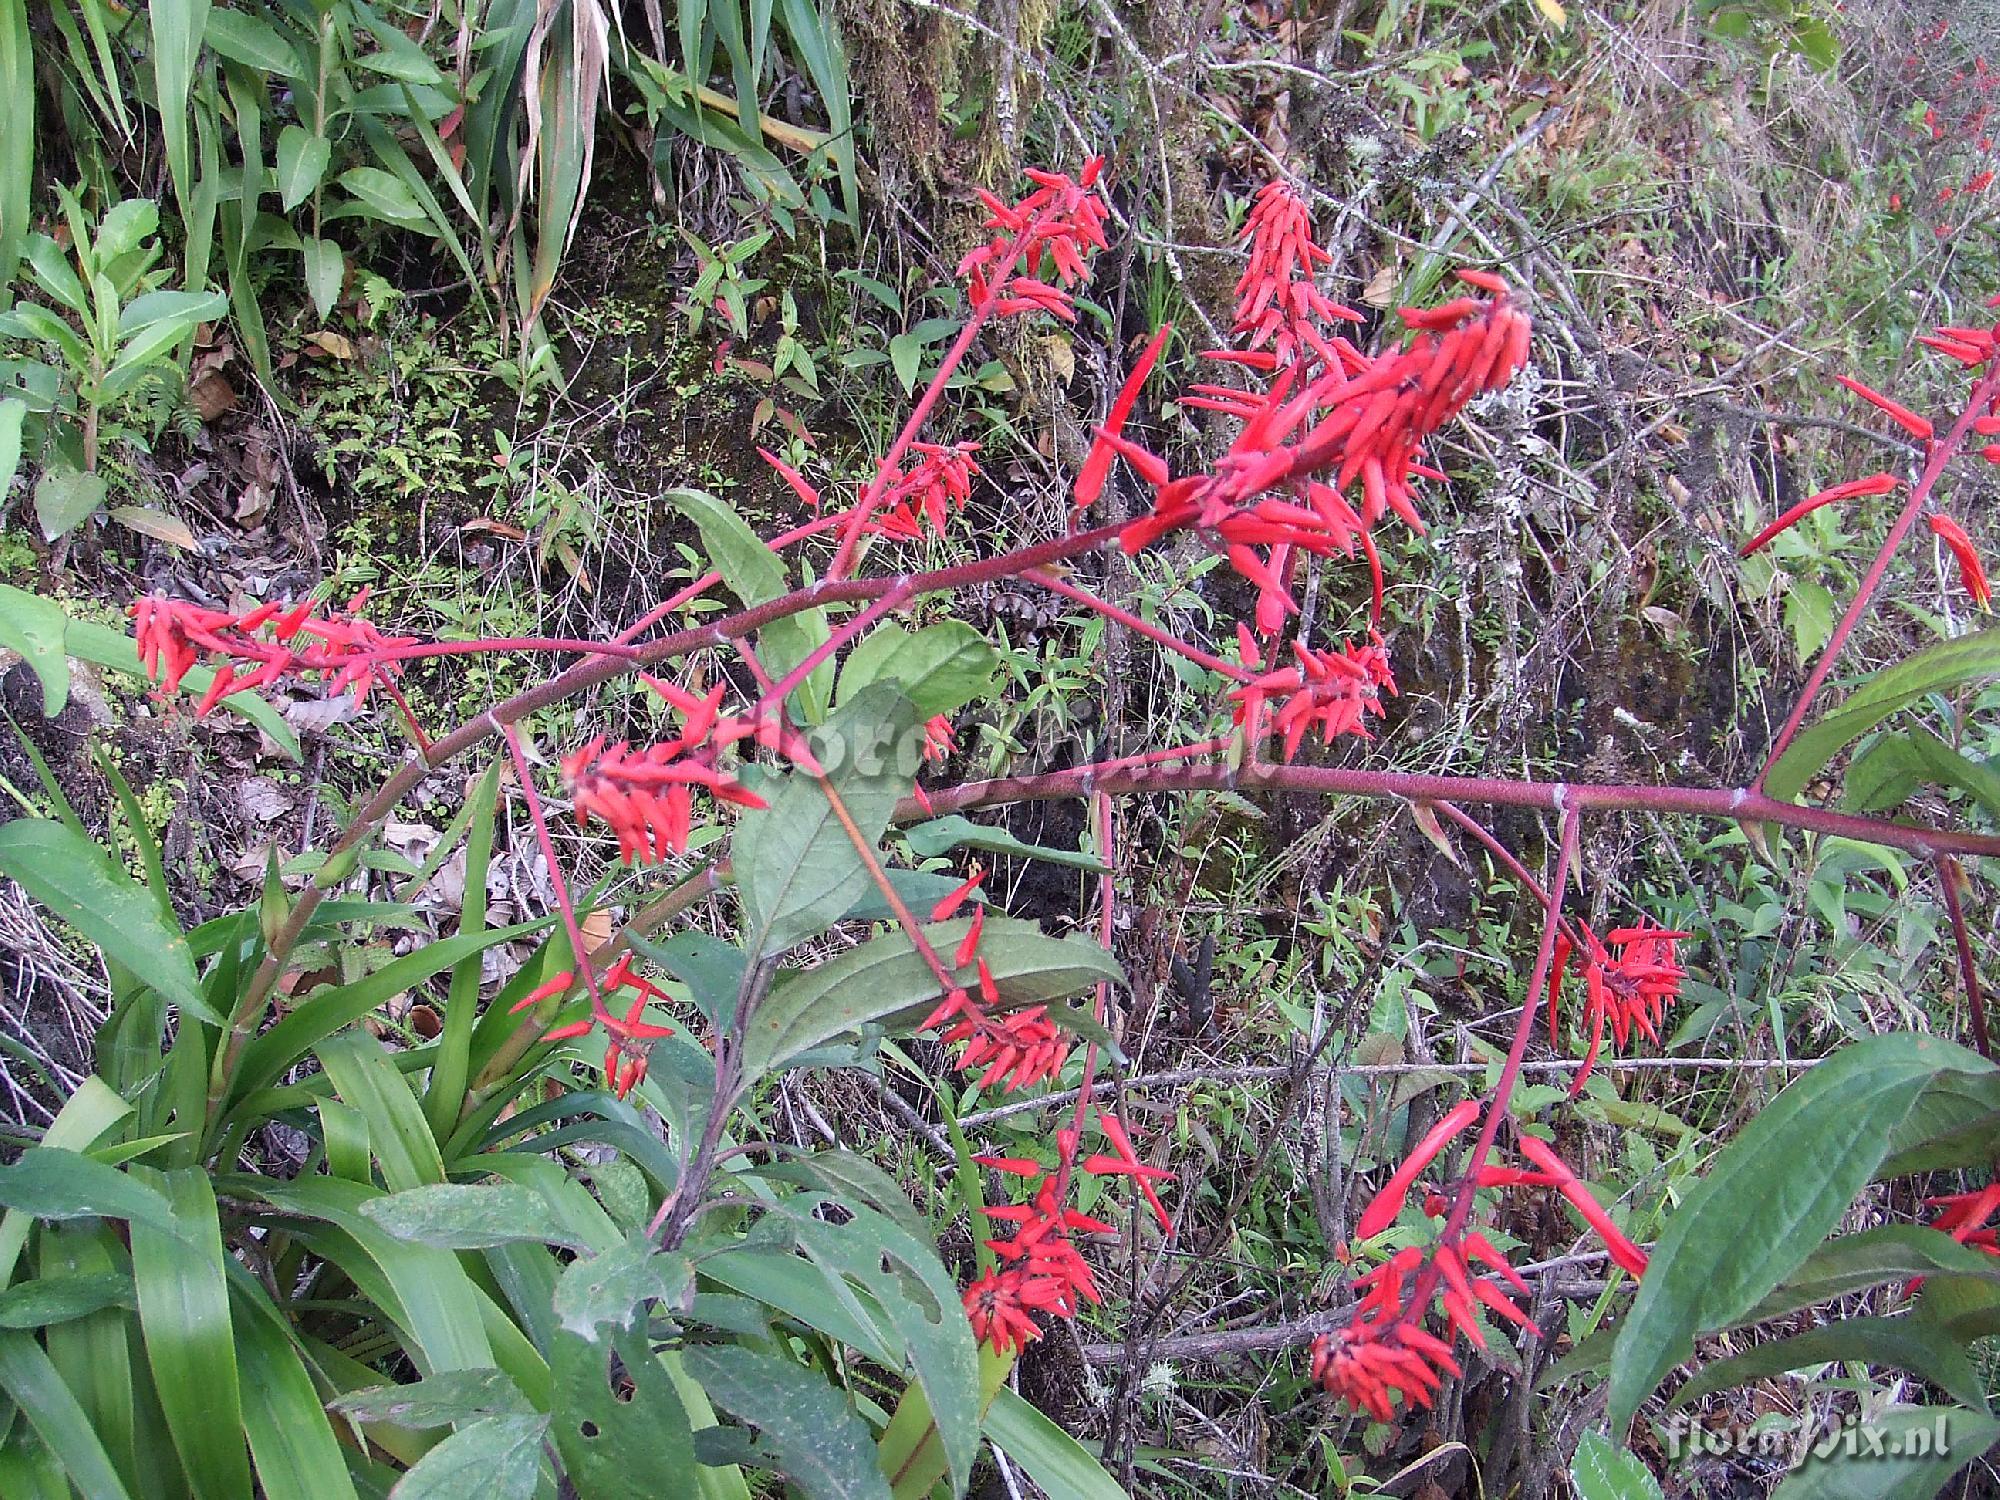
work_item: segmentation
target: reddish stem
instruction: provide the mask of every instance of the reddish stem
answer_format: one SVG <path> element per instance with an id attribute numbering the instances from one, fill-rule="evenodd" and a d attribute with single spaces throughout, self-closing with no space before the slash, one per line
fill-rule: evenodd
<path id="1" fill-rule="evenodd" d="M 1945 905 L 1951 922 L 1961 978 L 1967 1000 L 1975 1049 L 1984 1057 L 1991 1058 L 1992 1054 L 1982 992 L 1958 889 L 1960 871 L 1956 860 L 1946 854 L 1936 859 Z"/>

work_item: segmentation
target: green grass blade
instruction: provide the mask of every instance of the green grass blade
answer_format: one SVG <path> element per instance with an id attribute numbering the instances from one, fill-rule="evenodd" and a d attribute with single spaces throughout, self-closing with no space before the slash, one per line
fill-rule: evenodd
<path id="1" fill-rule="evenodd" d="M 133 1168 L 134 1175 L 153 1182 L 168 1197 L 177 1232 L 169 1232 L 139 1221 L 131 1223 L 133 1268 L 146 1351 L 167 1425 L 199 1500 L 250 1500 L 251 1482 L 240 1396 L 239 1375 L 221 1237 L 213 1188 L 205 1172 L 190 1168 L 164 1174 Z"/>
<path id="2" fill-rule="evenodd" d="M 260 1487 L 267 1500 L 356 1500 L 356 1493 L 334 1433 L 311 1380 L 280 1319 L 260 1289 L 251 1291 L 239 1282 L 235 1288 L 239 1353 L 243 1363 L 245 1420 Z"/>
<path id="3" fill-rule="evenodd" d="M 33 49 L 25 0 L 0 0 L 0 86 L 15 103 L 0 121 L 0 284 L 12 283 L 29 226 L 30 202 L 35 158 L 36 110 Z"/>
<path id="4" fill-rule="evenodd" d="M 19 1407 L 37 1433 L 62 1464 L 76 1490 L 88 1500 L 131 1500 L 86 1414 L 41 1347 L 30 1334 L 19 1331 L 0 1331 L 0 1386 Z"/>
<path id="5" fill-rule="evenodd" d="M 483 965 L 477 956 L 462 961 L 453 971 L 438 1049 L 424 1101 L 425 1115 L 436 1138 L 447 1140 L 455 1127 L 464 1101 Z M 477 784 L 468 802 L 469 822 L 459 930 L 461 935 L 481 932 L 485 928 L 487 913 L 487 876 L 493 841 L 493 826 L 501 764 L 496 760 Z"/>

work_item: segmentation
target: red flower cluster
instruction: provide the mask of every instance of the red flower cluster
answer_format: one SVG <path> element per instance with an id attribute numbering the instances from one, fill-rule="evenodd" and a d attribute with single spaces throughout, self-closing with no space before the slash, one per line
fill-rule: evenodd
<path id="1" fill-rule="evenodd" d="M 908 540 L 920 539 L 925 521 L 940 536 L 944 535 L 949 512 L 962 510 L 970 494 L 971 479 L 981 472 L 970 456 L 979 450 L 978 442 L 963 442 L 948 446 L 915 441 L 910 445 L 918 460 L 887 486 L 880 503 L 885 508 L 875 521 L 882 535 Z"/>
<path id="2" fill-rule="evenodd" d="M 1636 1276 L 1643 1274 L 1647 1257 L 1617 1228 L 1571 1169 L 1542 1140 L 1522 1135 L 1518 1146 L 1534 1170 L 1481 1163 L 1466 1177 L 1426 1196 L 1425 1213 L 1446 1219 L 1444 1234 L 1432 1247 L 1406 1246 L 1353 1282 L 1362 1295 L 1352 1322 L 1312 1343 L 1312 1375 L 1325 1389 L 1384 1422 L 1392 1419 L 1394 1391 L 1414 1405 L 1429 1406 L 1445 1375 L 1461 1375 L 1448 1341 L 1426 1332 L 1421 1323 L 1435 1295 L 1451 1335 L 1462 1333 L 1478 1348 L 1486 1347 L 1476 1314 L 1479 1306 L 1531 1332 L 1536 1328 L 1498 1283 L 1524 1295 L 1531 1289 L 1485 1236 L 1462 1225 L 1451 1201 L 1474 1189 L 1530 1185 L 1555 1187 L 1602 1237 L 1613 1260 Z M 1417 1178 L 1446 1145 L 1476 1124 L 1485 1107 L 1475 1099 L 1456 1105 L 1427 1133 L 1366 1208 L 1355 1226 L 1357 1239 L 1371 1239 L 1394 1225 Z M 1475 1274 L 1475 1265 L 1494 1274 Z"/>
<path id="3" fill-rule="evenodd" d="M 572 793 L 579 826 L 585 826 L 593 815 L 603 820 L 618 837 L 622 859 L 643 865 L 684 851 L 691 828 L 693 788 L 701 786 L 721 800 L 756 809 L 766 805 L 761 797 L 747 790 L 716 764 L 718 753 L 729 744 L 757 733 L 749 721 L 719 716 L 725 689 L 719 684 L 704 696 L 649 677 L 646 681 L 682 714 L 682 734 L 634 753 L 624 742 L 608 744 L 599 736 L 562 759 L 561 772 Z"/>
<path id="4" fill-rule="evenodd" d="M 1561 1000 L 1565 972 L 1575 972 L 1585 983 L 1583 1022 L 1591 1031 L 1589 1048 L 1571 1091 L 1580 1091 L 1594 1065 L 1608 1022 L 1616 1050 L 1625 1048 L 1634 1029 L 1656 1044 L 1666 1007 L 1676 1001 L 1684 971 L 1676 956 L 1675 943 L 1692 935 L 1645 925 L 1612 930 L 1601 943 L 1588 926 L 1578 921 L 1574 925 L 1583 942 L 1579 949 L 1566 932 L 1558 931 L 1548 989 L 1551 1045 L 1558 1044 Z"/>
<path id="5" fill-rule="evenodd" d="M 867 534 L 903 541 L 920 540 L 925 521 L 936 534 L 943 535 L 950 512 L 962 509 L 970 495 L 972 478 L 982 472 L 970 456 L 981 448 L 975 441 L 944 445 L 917 441 L 908 445 L 918 458 L 906 469 L 888 473 L 878 505 L 887 509 L 870 517 L 864 529 Z M 822 497 L 819 489 L 804 478 L 798 470 L 767 449 L 757 451 L 808 507 L 819 509 Z"/>
<path id="6" fill-rule="evenodd" d="M 1315 266 L 1330 264 L 1333 256 L 1314 241 L 1309 208 L 1284 182 L 1274 180 L 1259 191 L 1242 235 L 1251 245 L 1248 264 L 1235 288 L 1238 304 L 1232 332 L 1244 337 L 1247 349 L 1254 351 L 1270 346 L 1279 366 L 1308 362 L 1316 356 L 1328 369 L 1341 365 L 1341 353 L 1322 335 L 1322 325 L 1336 321 L 1360 323 L 1363 315 L 1330 299 L 1315 285 Z"/>
<path id="7" fill-rule="evenodd" d="M 331 696 L 351 687 L 358 707 L 375 684 L 391 682 L 399 668 L 391 652 L 416 644 L 413 638 L 387 635 L 356 615 L 368 596 L 365 588 L 350 601 L 343 616 L 317 617 L 310 599 L 289 608 L 271 602 L 238 614 L 153 595 L 139 600 L 131 608 L 139 654 L 147 673 L 167 691 L 174 691 L 204 653 L 217 660 L 215 675 L 195 710 L 200 716 L 230 694 L 262 687 L 286 677 L 318 673 Z"/>
<path id="8" fill-rule="evenodd" d="M 1996 1213 L 2000 1213 L 2000 1181 L 1996 1181 L 1977 1191 L 1926 1198 L 1925 1205 L 1939 1210 L 1930 1227 L 1948 1234 L 1955 1240 L 1992 1256 L 2000 1257 L 2000 1230 L 1991 1223 Z"/>
<path id="9" fill-rule="evenodd" d="M 1240 418 L 1244 425 L 1212 473 L 1173 478 L 1165 460 L 1123 437 L 1122 425 L 1152 360 L 1143 357 L 1101 429 L 1078 485 L 1078 504 L 1094 500 L 1113 456 L 1124 456 L 1154 492 L 1153 512 L 1126 527 L 1120 542 L 1133 553 L 1175 530 L 1194 530 L 1260 591 L 1259 626 L 1269 632 L 1297 608 L 1290 595 L 1295 553 L 1322 555 L 1370 547 L 1367 532 L 1392 511 L 1419 531 L 1423 529 L 1411 495 L 1416 477 L 1442 477 L 1416 458 L 1421 445 L 1477 395 L 1505 386 L 1527 358 L 1530 326 L 1497 279 L 1483 272 L 1460 272 L 1471 284 L 1496 293 L 1490 301 L 1462 296 L 1431 310 L 1403 309 L 1402 317 L 1418 334 L 1407 348 L 1370 358 L 1342 344 L 1329 346 L 1339 362 L 1301 384 L 1297 366 L 1278 367 L 1275 355 L 1233 355 L 1233 362 L 1276 372 L 1272 386 L 1261 396 L 1208 385 L 1195 400 Z"/>
<path id="10" fill-rule="evenodd" d="M 992 1272 L 971 1284 L 963 1294 L 964 1305 L 976 1337 L 1002 1354 L 1021 1348 L 1041 1333 L 1031 1314 L 1039 1312 L 1074 1318 L 1083 1302 L 1100 1302 L 1089 1267 L 1068 1236 L 1072 1230 L 1109 1234 L 1113 1226 L 1063 1206 L 1057 1180 L 1034 1161 L 1021 1158 L 981 1156 L 974 1159 L 990 1169 L 1041 1180 L 1031 1203 L 985 1208 L 987 1219 L 1015 1225 L 1013 1236 L 984 1242 L 1003 1262 Z M 1070 1155 L 1076 1150 L 1075 1131 L 1058 1131 Z"/>
<path id="11" fill-rule="evenodd" d="M 561 1041 L 586 1035 L 595 1024 L 602 1024 L 611 1038 L 603 1062 L 603 1076 L 618 1098 L 623 1100 L 646 1075 L 651 1042 L 674 1034 L 673 1028 L 644 1021 L 644 1008 L 650 1001 L 664 1001 L 670 997 L 659 987 L 633 972 L 631 955 L 622 955 L 597 981 L 592 1017 L 554 1028 L 543 1034 L 542 1041 Z M 519 1013 L 569 990 L 575 982 L 575 972 L 565 969 L 512 1005 L 510 1013 Z M 601 1000 L 627 989 L 633 990 L 633 998 L 622 1018 L 611 1013 Z"/>
<path id="12" fill-rule="evenodd" d="M 1068 1041 L 1048 1018 L 1046 1006 L 1034 1006 L 997 1015 L 993 1012 L 1002 999 L 987 962 L 977 951 L 984 927 L 984 906 L 977 906 L 953 954 L 952 967 L 955 972 L 974 965 L 977 988 L 954 984 L 918 1029 L 939 1029 L 944 1045 L 964 1045 L 956 1064 L 962 1073 L 980 1069 L 979 1087 L 997 1086 L 1005 1093 L 1034 1086 L 1058 1072 L 1067 1056 Z M 931 922 L 949 920 L 973 894 L 985 875 L 979 870 L 931 910 Z"/>
<path id="13" fill-rule="evenodd" d="M 1069 1238 L 1071 1232 L 1112 1233 L 1113 1226 L 1064 1206 L 1062 1200 L 1069 1174 L 1066 1166 L 1051 1174 L 1036 1160 L 1014 1157 L 980 1156 L 973 1160 L 990 1169 L 1039 1181 L 1031 1203 L 984 1208 L 987 1219 L 1016 1225 L 1013 1237 L 985 1241 L 1004 1264 L 966 1289 L 963 1302 L 977 1337 L 1002 1354 L 1020 1348 L 1040 1335 L 1031 1315 L 1039 1311 L 1074 1318 L 1082 1301 L 1100 1302 L 1088 1265 Z M 1173 1173 L 1139 1162 L 1120 1118 L 1100 1110 L 1097 1121 L 1114 1154 L 1093 1153 L 1080 1163 L 1081 1170 L 1092 1175 L 1130 1177 L 1137 1183 L 1162 1226 L 1171 1233 L 1171 1221 L 1150 1182 L 1170 1179 Z M 1081 1140 L 1075 1128 L 1055 1131 L 1059 1157 L 1065 1164 L 1075 1161 Z"/>
<path id="14" fill-rule="evenodd" d="M 1064 174 L 1030 169 L 1025 174 L 1037 188 L 1013 205 L 982 189 L 978 196 L 990 215 L 983 226 L 993 233 L 989 241 L 965 255 L 957 272 L 968 279 L 968 296 L 973 309 L 999 316 L 1043 310 L 1072 323 L 1076 315 L 1065 291 L 1086 277 L 1085 262 L 1094 251 L 1109 248 L 1103 227 L 1109 215 L 1097 192 L 1103 168 L 1103 157 L 1089 158 L 1076 180 Z M 1044 250 L 1052 262 L 1059 287 L 1033 278 Z M 989 274 L 1002 278 L 989 285 Z"/>
<path id="15" fill-rule="evenodd" d="M 1341 733 L 1371 738 L 1364 718 L 1381 715 L 1380 691 L 1397 692 L 1385 646 L 1378 634 L 1367 645 L 1315 650 L 1294 639 L 1291 646 L 1298 665 L 1268 672 L 1230 693 L 1236 703 L 1235 722 L 1245 727 L 1248 741 L 1260 744 L 1266 735 L 1265 714 L 1268 703 L 1278 700 L 1272 726 L 1283 738 L 1282 758 L 1291 761 L 1308 730 L 1316 725 L 1325 744 Z M 1246 665 L 1261 666 L 1261 659 L 1245 630 L 1240 641 Z"/>

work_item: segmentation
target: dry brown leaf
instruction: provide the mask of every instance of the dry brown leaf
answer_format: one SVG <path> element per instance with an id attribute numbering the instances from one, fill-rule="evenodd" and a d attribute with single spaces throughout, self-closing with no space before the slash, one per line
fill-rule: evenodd
<path id="1" fill-rule="evenodd" d="M 1363 301 L 1373 307 L 1386 308 L 1393 302 L 1397 276 L 1394 268 L 1386 263 L 1376 271 L 1365 284 L 1362 294 Z"/>
<path id="2" fill-rule="evenodd" d="M 197 544 L 191 529 L 180 519 L 153 508 L 127 505 L 114 508 L 108 513 L 111 519 L 133 531 L 188 551 L 193 551 Z"/>
<path id="3" fill-rule="evenodd" d="M 351 360 L 356 356 L 353 342 L 344 335 L 328 330 L 319 330 L 306 335 L 304 342 L 328 356 L 342 360 Z"/>
<path id="4" fill-rule="evenodd" d="M 218 372 L 211 371 L 201 376 L 189 389 L 189 399 L 203 423 L 211 423 L 237 406 L 237 394 L 227 379 Z"/>

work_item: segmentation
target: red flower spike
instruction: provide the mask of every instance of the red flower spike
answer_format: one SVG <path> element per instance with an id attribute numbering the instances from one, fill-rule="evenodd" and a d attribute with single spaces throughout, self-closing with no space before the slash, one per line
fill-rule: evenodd
<path id="1" fill-rule="evenodd" d="M 1355 1226 L 1356 1239 L 1370 1239 L 1387 1229 L 1399 1214 L 1411 1185 L 1417 1176 L 1449 1142 L 1478 1120 L 1483 1106 L 1476 1100 L 1466 1100 L 1457 1105 L 1434 1125 L 1371 1202 Z"/>
<path id="2" fill-rule="evenodd" d="M 1992 592 L 1988 577 L 1977 548 L 1967 533 L 1952 518 L 1932 513 L 1926 519 L 1930 529 L 1952 553 L 1959 567 L 1962 585 L 1977 607 L 1990 613 Z"/>

